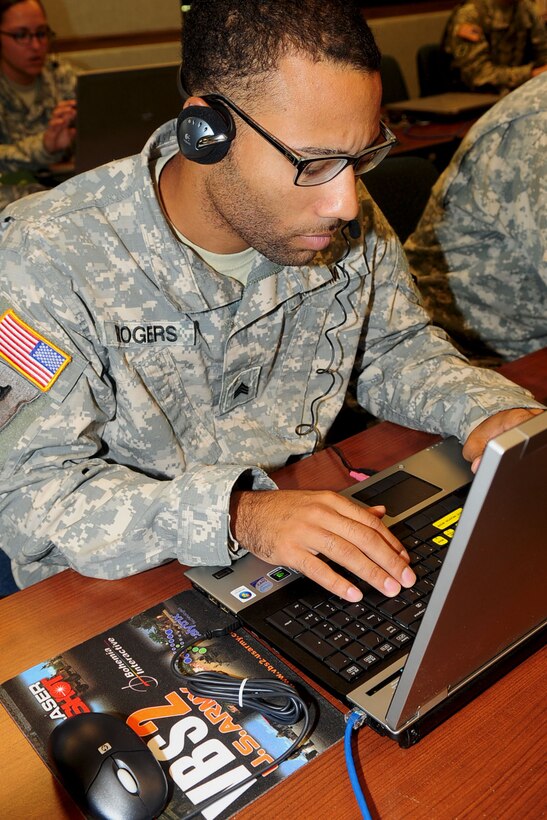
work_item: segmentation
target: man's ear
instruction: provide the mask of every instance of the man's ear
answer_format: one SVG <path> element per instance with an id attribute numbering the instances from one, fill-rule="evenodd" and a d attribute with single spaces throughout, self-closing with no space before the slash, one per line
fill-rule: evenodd
<path id="1" fill-rule="evenodd" d="M 213 164 L 222 160 L 226 155 L 235 136 L 235 125 L 232 115 L 222 103 L 215 101 L 209 102 L 200 97 L 192 96 L 187 99 L 177 120 L 176 132 L 179 149 L 185 158 L 203 164 Z"/>

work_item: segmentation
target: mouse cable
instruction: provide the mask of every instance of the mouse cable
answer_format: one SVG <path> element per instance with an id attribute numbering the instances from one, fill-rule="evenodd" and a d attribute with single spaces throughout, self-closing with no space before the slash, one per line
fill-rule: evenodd
<path id="1" fill-rule="evenodd" d="M 346 717 L 346 725 L 344 737 L 344 750 L 347 770 L 351 785 L 362 816 L 363 820 L 373 820 L 369 810 L 362 790 L 359 781 L 353 757 L 351 745 L 351 739 L 352 731 L 358 729 L 364 722 L 365 716 L 360 710 L 352 710 Z"/>
<path id="2" fill-rule="evenodd" d="M 284 724 L 294 724 L 303 720 L 303 725 L 299 735 L 289 747 L 271 763 L 239 782 L 214 795 L 196 806 L 193 810 L 183 816 L 182 820 L 190 820 L 220 799 L 269 773 L 290 757 L 308 734 L 312 722 L 306 703 L 293 686 L 272 678 L 248 678 L 240 679 L 221 672 L 199 672 L 188 675 L 181 672 L 178 665 L 180 659 L 188 649 L 204 640 L 223 636 L 240 628 L 242 623 L 237 621 L 224 628 L 214 629 L 187 641 L 171 658 L 171 670 L 178 679 L 183 681 L 188 691 L 194 696 L 214 699 L 237 704 L 241 708 L 246 707 L 257 711 L 266 717 Z"/>

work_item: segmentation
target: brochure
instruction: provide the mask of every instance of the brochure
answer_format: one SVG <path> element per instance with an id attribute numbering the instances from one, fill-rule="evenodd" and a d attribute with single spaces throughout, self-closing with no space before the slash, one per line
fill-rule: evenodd
<path id="1" fill-rule="evenodd" d="M 203 801 L 271 764 L 299 735 L 299 726 L 276 725 L 254 710 L 192 695 L 170 669 L 172 655 L 188 641 L 214 629 L 229 626 L 233 619 L 199 593 L 189 589 L 51 659 L 34 666 L 0 686 L 0 700 L 50 768 L 47 752 L 49 734 L 58 723 L 82 712 L 106 712 L 119 715 L 136 731 L 161 763 L 170 785 L 170 799 L 161 817 L 180 820 Z M 225 672 L 240 678 L 274 678 L 295 684 L 313 715 L 312 732 L 294 754 L 273 771 L 219 799 L 201 813 L 205 818 L 229 818 L 344 736 L 344 716 L 255 639 L 242 629 L 198 643 L 185 651 L 180 668 L 187 675 L 203 670 Z"/>

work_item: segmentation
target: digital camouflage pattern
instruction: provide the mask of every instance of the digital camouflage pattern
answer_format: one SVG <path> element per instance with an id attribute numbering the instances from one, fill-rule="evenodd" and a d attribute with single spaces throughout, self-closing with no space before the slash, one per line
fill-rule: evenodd
<path id="1" fill-rule="evenodd" d="M 67 63 L 62 63 L 50 57 L 46 63 L 37 87 L 36 99 L 29 110 L 22 98 L 17 94 L 2 73 L 0 73 L 0 209 L 13 200 L 44 188 L 33 177 L 33 172 L 45 169 L 62 158 L 62 152 L 50 155 L 43 146 L 43 134 L 55 107 L 62 100 L 76 98 L 76 73 Z"/>
<path id="2" fill-rule="evenodd" d="M 373 414 L 432 431 L 465 436 L 490 413 L 515 406 L 538 406 L 528 393 L 491 372 L 473 369 L 455 352 L 442 331 L 429 327 L 397 239 L 362 188 L 362 239 L 353 240 L 342 267 L 324 264 L 283 268 L 259 256 L 245 288 L 236 280 L 218 275 L 176 239 L 164 217 L 154 191 L 151 163 L 161 154 L 176 150 L 174 121 L 155 133 L 141 155 L 118 161 L 75 178 L 53 190 L 10 205 L 2 222 L 0 314 L 9 307 L 27 324 L 73 358 L 47 393 L 39 391 L 11 415 L 0 433 L 0 519 L 1 545 L 14 559 L 14 575 L 23 586 L 69 566 L 87 575 L 116 579 L 174 558 L 188 564 L 228 564 L 229 497 L 234 483 L 243 475 L 255 489 L 274 487 L 265 472 L 284 465 L 291 455 L 312 453 L 316 441 L 313 423 L 323 437 L 340 409 L 355 360 L 360 374 L 357 384 L 359 400 Z M 342 240 L 333 253 L 340 259 L 347 250 Z"/>
<path id="3" fill-rule="evenodd" d="M 405 244 L 405 249 L 428 311 L 434 322 L 445 329 L 472 359 L 486 365 L 498 364 L 547 346 L 547 73 L 538 76 L 504 98 L 474 125 L 435 186 L 420 222 Z"/>
<path id="4" fill-rule="evenodd" d="M 452 69 L 469 89 L 478 91 L 491 89 L 503 92 L 515 88 L 530 78 L 533 67 L 547 64 L 547 34 L 544 22 L 539 17 L 533 0 L 521 0 L 505 5 L 497 0 L 464 0 L 451 14 L 444 35 L 444 48 L 451 58 Z M 459 36 L 456 32 L 463 23 L 473 24 L 483 30 L 479 42 L 471 42 Z"/>

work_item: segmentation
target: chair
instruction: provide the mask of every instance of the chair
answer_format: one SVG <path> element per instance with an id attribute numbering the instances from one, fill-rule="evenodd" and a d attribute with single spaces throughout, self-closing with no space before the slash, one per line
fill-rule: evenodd
<path id="1" fill-rule="evenodd" d="M 383 55 L 381 59 L 380 73 L 382 82 L 382 105 L 393 102 L 409 99 L 408 89 L 399 64 L 395 57 Z"/>
<path id="2" fill-rule="evenodd" d="M 420 97 L 434 95 L 454 90 L 454 86 L 450 66 L 450 58 L 445 52 L 440 44 L 426 44 L 419 48 L 416 56 L 418 77 L 420 92 Z"/>
<path id="3" fill-rule="evenodd" d="M 427 203 L 431 190 L 439 175 L 437 168 L 430 160 L 417 156 L 389 157 L 376 168 L 367 173 L 363 178 L 364 183 L 371 196 L 380 208 L 400 240 L 404 242 L 416 227 Z"/>

